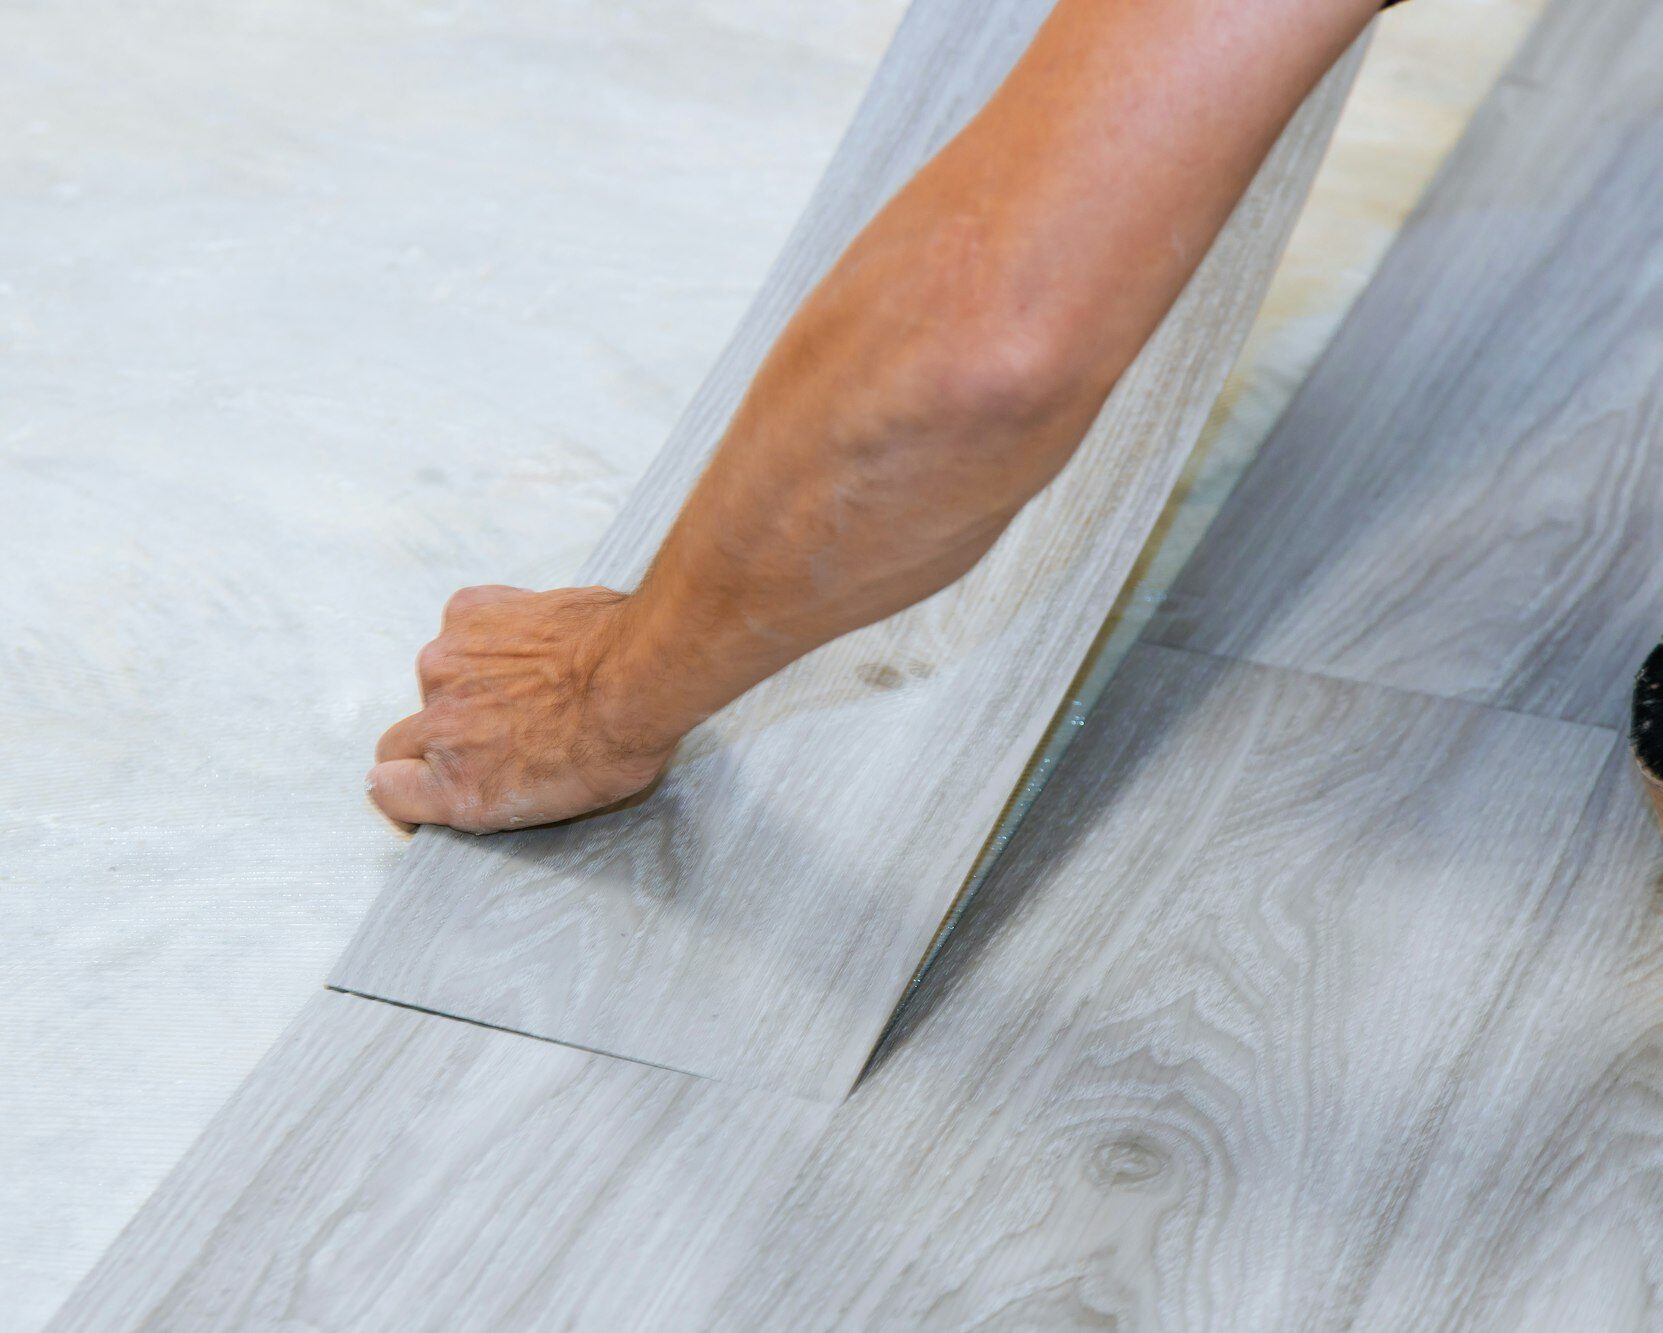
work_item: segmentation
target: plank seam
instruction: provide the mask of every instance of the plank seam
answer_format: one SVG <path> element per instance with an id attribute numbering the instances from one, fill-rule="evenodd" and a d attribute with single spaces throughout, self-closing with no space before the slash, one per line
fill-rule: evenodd
<path id="1" fill-rule="evenodd" d="M 498 1024 L 336 985 L 326 984 L 324 990 L 478 1028 L 524 1038 L 586 1054 L 650 1068 L 707 1082 L 713 1081 L 710 1076 L 668 1065 L 631 1057 L 611 1051 L 590 1047 L 506 1025 Z"/>

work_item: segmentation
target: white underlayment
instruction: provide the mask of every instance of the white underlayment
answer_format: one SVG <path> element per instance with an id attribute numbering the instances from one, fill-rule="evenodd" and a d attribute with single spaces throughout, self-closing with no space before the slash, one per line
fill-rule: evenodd
<path id="1" fill-rule="evenodd" d="M 572 0 L 544 3 L 90 2 L 0 6 L 0 1016 L 0 1328 L 26 1330 L 45 1319 L 321 979 L 402 846 L 364 803 L 360 782 L 376 734 L 415 703 L 409 662 L 457 585 L 573 572 L 701 376 L 805 199 L 900 11 L 903 0 Z M 1416 0 L 1381 33 L 1326 180 L 1216 432 L 1214 478 L 1247 451 L 1390 235 L 1395 220 L 1540 0 Z M 1216 503 L 1217 480 L 1202 480 L 1177 532 Z"/>

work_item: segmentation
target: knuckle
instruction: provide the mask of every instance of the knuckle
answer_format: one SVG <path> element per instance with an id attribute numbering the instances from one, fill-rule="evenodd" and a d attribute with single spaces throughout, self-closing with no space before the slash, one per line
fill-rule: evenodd
<path id="1" fill-rule="evenodd" d="M 452 655 L 442 638 L 429 642 L 418 652 L 416 660 L 417 671 L 422 680 L 429 681 L 441 678 L 448 674 L 452 663 Z"/>
<path id="2" fill-rule="evenodd" d="M 458 590 L 448 598 L 443 609 L 444 616 L 448 618 L 467 610 L 479 602 L 485 590 L 479 586 L 470 586 Z"/>

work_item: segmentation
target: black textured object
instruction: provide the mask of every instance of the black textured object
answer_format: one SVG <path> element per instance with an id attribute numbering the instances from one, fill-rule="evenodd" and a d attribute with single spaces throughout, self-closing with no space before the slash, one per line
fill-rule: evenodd
<path id="1" fill-rule="evenodd" d="M 1663 642 L 1650 653 L 1636 677 L 1631 718 L 1630 743 L 1638 763 L 1652 778 L 1663 778 Z"/>

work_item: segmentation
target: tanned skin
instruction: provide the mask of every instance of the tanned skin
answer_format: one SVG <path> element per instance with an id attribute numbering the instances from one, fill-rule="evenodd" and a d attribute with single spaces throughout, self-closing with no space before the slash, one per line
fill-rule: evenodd
<path id="1" fill-rule="evenodd" d="M 1299 103 L 1372 18 L 1380 0 L 1060 0 L 1027 52 L 981 113 L 904 187 L 858 236 L 784 329 L 637 590 L 466 588 L 448 602 L 440 635 L 417 659 L 425 706 L 382 736 L 367 785 L 390 819 L 482 832 L 560 821 L 627 797 L 653 782 L 686 732 L 755 684 L 821 644 L 905 608 L 960 578 L 1069 459 L 1112 387 L 1174 302 Z"/>

